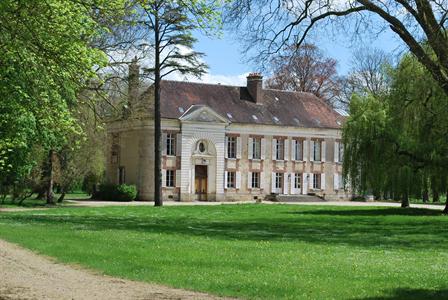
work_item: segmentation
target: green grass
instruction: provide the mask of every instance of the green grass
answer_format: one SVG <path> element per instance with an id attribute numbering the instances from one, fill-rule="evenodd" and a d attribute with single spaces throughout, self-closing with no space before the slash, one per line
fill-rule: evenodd
<path id="1" fill-rule="evenodd" d="M 433 202 L 431 197 L 430 202 L 422 202 L 424 201 L 420 199 L 410 198 L 409 200 L 410 204 L 420 204 L 431 205 L 435 205 L 444 206 L 446 203 L 445 196 L 443 200 L 439 200 L 439 202 Z M 392 200 L 383 200 L 375 202 L 382 202 L 397 203 L 401 203 L 401 201 L 397 200 L 396 201 Z"/>
<path id="2" fill-rule="evenodd" d="M 0 208 L 11 208 L 24 207 L 28 208 L 37 207 L 45 207 L 47 202 L 43 199 L 36 199 L 37 194 L 33 194 L 32 196 L 24 200 L 20 206 L 17 200 L 13 202 L 10 196 L 6 197 L 5 201 L 2 203 L 0 200 Z M 65 195 L 65 200 L 75 200 L 79 201 L 86 200 L 91 200 L 91 196 L 85 193 L 81 192 L 77 193 L 70 193 Z M 59 198 L 60 194 L 56 193 L 54 194 L 55 202 Z M 59 205 L 64 205 L 67 203 L 56 204 Z"/>
<path id="3" fill-rule="evenodd" d="M 14 242 L 44 254 L 56 257 L 59 261 L 78 264 L 115 276 L 164 284 L 170 286 L 252 299 L 448 299 L 448 217 L 434 210 L 367 207 L 323 207 L 283 205 L 222 205 L 218 206 L 146 207 L 58 208 L 42 211 L 35 211 L 0 213 L 0 238 Z"/>

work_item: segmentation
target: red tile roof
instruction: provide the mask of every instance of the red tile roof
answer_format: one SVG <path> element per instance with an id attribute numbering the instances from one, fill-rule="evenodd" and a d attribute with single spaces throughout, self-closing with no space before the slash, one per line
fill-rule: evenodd
<path id="1" fill-rule="evenodd" d="M 210 84 L 174 81 L 162 81 L 161 88 L 161 113 L 163 118 L 177 119 L 192 105 L 206 105 L 233 123 L 250 123 L 315 128 L 331 128 L 340 129 L 343 117 L 335 111 L 321 99 L 310 93 L 285 91 L 269 89 L 264 89 L 262 103 L 254 103 L 246 87 L 228 86 L 216 84 Z"/>

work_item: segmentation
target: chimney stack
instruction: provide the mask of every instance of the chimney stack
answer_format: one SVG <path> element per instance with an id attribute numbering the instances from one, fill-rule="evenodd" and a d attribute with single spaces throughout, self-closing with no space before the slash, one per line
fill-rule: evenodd
<path id="1" fill-rule="evenodd" d="M 259 73 L 257 73 L 253 72 L 255 73 L 250 73 L 247 77 L 247 88 L 252 98 L 255 103 L 261 103 L 263 100 L 263 76 Z"/>
<path id="2" fill-rule="evenodd" d="M 133 107 L 137 103 L 139 94 L 139 79 L 140 67 L 137 62 L 137 57 L 135 56 L 133 60 L 131 62 L 128 68 L 128 102 L 130 107 Z"/>

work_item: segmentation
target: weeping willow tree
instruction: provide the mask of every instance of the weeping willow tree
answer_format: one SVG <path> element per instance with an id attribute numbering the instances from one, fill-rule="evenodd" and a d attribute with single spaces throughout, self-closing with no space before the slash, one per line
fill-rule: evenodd
<path id="1" fill-rule="evenodd" d="M 415 57 L 410 54 L 404 56 L 397 68 L 390 71 L 391 85 L 388 91 L 382 95 L 354 95 L 350 105 L 350 116 L 344 126 L 343 137 L 345 147 L 344 174 L 355 191 L 361 194 L 372 194 L 377 198 L 401 200 L 403 207 L 409 207 L 409 198 L 421 198 L 425 201 L 429 201 L 429 193 L 436 199 L 442 194 L 447 194 L 448 168 L 448 145 L 446 138 L 448 131 L 448 98 L 440 87 L 429 75 L 425 68 L 419 63 Z M 448 213 L 448 201 L 444 211 Z"/>

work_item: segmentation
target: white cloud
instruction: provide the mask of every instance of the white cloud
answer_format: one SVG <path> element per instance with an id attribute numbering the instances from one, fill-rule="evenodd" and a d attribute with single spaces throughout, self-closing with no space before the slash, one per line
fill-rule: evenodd
<path id="1" fill-rule="evenodd" d="M 138 63 L 142 69 L 152 67 L 153 63 L 153 58 L 149 55 L 152 51 L 141 51 L 133 49 L 126 51 L 111 51 L 109 54 L 109 58 L 111 62 L 126 62 L 123 64 L 118 64 L 112 68 L 108 67 L 103 72 L 109 72 L 114 70 L 124 76 L 127 76 L 127 65 L 134 57 L 138 57 Z M 178 72 L 173 72 L 163 79 L 182 81 L 197 82 L 237 86 L 246 86 L 246 78 L 249 73 L 227 75 L 206 73 L 199 79 L 190 75 L 183 75 Z M 182 46 L 177 46 L 182 54 L 186 54 L 192 50 Z"/>

